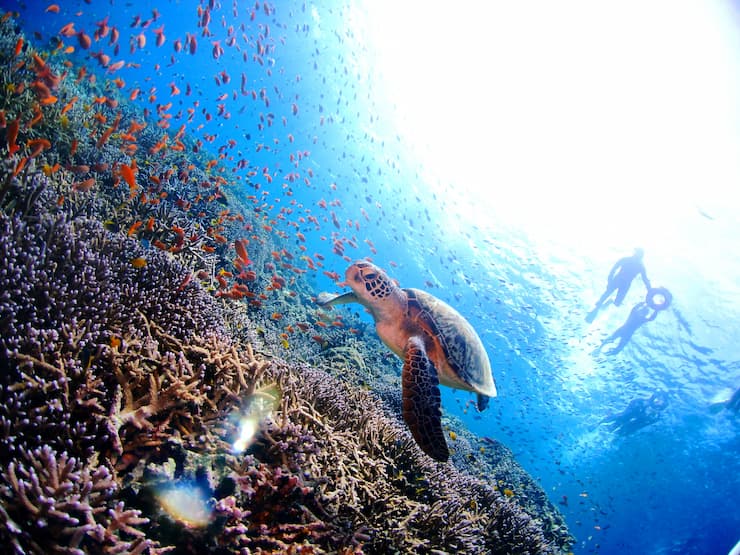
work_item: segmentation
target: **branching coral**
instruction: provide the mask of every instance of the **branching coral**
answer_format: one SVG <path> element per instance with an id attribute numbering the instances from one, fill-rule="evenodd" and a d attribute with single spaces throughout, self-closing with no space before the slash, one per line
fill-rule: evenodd
<path id="1" fill-rule="evenodd" d="M 363 535 L 370 538 L 363 544 L 368 552 L 384 552 L 388 550 L 442 549 L 470 553 L 487 551 L 506 535 L 506 552 L 548 552 L 550 548 L 532 518 L 486 483 L 470 477 L 448 465 L 438 465 L 419 452 L 405 427 L 379 407 L 373 395 L 346 386 L 318 370 L 307 368 L 296 370 L 275 365 L 265 373 L 264 379 L 276 378 L 282 390 L 290 421 L 302 423 L 301 433 L 315 438 L 322 448 L 297 465 L 314 478 L 321 505 L 341 530 L 364 530 Z"/>
<path id="2" fill-rule="evenodd" d="M 15 553 L 60 553 L 80 555 L 93 550 L 103 553 L 141 553 L 154 546 L 136 526 L 148 522 L 137 510 L 123 510 L 122 503 L 108 509 L 109 499 L 117 487 L 110 470 L 106 466 L 83 462 L 64 453 L 58 453 L 47 445 L 30 451 L 24 451 L 23 456 L 9 463 L 2 472 L 0 487 L 0 521 L 4 525 L 0 529 L 0 537 L 5 545 L 11 547 Z"/>

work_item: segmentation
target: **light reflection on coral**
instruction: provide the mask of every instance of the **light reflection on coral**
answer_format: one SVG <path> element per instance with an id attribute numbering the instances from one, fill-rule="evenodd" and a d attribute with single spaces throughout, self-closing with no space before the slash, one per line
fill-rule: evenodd
<path id="1" fill-rule="evenodd" d="M 156 493 L 156 497 L 163 509 L 175 520 L 194 527 L 201 527 L 208 524 L 211 516 L 211 512 L 204 494 L 201 488 L 188 484 L 182 484 L 163 489 Z"/>
<path id="2" fill-rule="evenodd" d="M 236 416 L 238 420 L 238 432 L 237 437 L 232 444 L 232 451 L 235 453 L 240 453 L 244 451 L 252 444 L 263 421 L 271 417 L 272 413 L 277 408 L 280 401 L 280 390 L 274 385 L 270 385 L 256 391 L 248 397 L 243 406 Z"/>

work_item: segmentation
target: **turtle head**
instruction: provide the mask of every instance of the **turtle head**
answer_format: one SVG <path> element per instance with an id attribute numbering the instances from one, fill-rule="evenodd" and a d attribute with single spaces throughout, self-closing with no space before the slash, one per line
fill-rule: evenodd
<path id="1" fill-rule="evenodd" d="M 362 260 L 354 263 L 346 269 L 345 278 L 345 282 L 353 291 L 360 302 L 366 306 L 371 307 L 376 306 L 385 299 L 390 298 L 397 287 L 382 269 L 367 261 Z"/>

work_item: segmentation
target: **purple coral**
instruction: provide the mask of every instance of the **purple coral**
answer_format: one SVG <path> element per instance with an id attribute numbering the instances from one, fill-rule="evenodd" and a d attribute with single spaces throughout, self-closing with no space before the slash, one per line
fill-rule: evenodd
<path id="1" fill-rule="evenodd" d="M 55 544 L 68 547 L 70 553 L 86 551 L 91 544 L 121 545 L 119 552 L 141 552 L 153 545 L 140 528 L 149 521 L 114 499 L 118 487 L 112 469 L 102 462 L 106 455 L 115 460 L 133 439 L 150 441 L 153 436 L 169 434 L 158 422 L 177 422 L 169 412 L 201 396 L 208 388 L 203 375 L 205 367 L 177 353 L 180 341 L 188 341 L 198 336 L 225 336 L 220 311 L 210 296 L 194 284 L 180 286 L 188 272 L 161 252 L 145 251 L 136 241 L 108 233 L 93 220 L 72 220 L 37 209 L 45 200 L 45 177 L 33 173 L 26 187 L 15 180 L 4 182 L 13 192 L 10 216 L 0 209 L 0 469 L 0 495 L 2 499 L 0 538 L 18 552 L 53 552 Z M 156 422 L 159 427 L 148 434 L 127 434 L 124 427 L 142 410 L 147 423 Z M 132 373 L 141 363 L 143 353 L 151 363 L 151 372 Z M 149 263 L 143 268 L 135 268 L 129 260 L 144 255 Z M 160 353 L 160 345 L 176 350 Z M 132 419 L 122 414 L 131 407 Z M 161 375 L 154 383 L 150 376 Z"/>
<path id="2" fill-rule="evenodd" d="M 141 553 L 153 545 L 142 532 L 130 526 L 146 523 L 147 519 L 141 518 L 138 511 L 121 511 L 121 505 L 106 511 L 110 498 L 117 488 L 110 469 L 104 466 L 92 466 L 64 453 L 58 453 L 47 445 L 30 451 L 25 451 L 22 456 L 8 464 L 1 473 L 0 492 L 0 536 L 4 545 L 11 547 L 15 553 L 50 553 L 59 551 L 58 546 L 63 545 L 65 553 L 80 555 L 92 551 L 101 551 L 106 544 L 111 552 Z M 125 533 L 126 538 L 119 535 L 119 530 Z"/>

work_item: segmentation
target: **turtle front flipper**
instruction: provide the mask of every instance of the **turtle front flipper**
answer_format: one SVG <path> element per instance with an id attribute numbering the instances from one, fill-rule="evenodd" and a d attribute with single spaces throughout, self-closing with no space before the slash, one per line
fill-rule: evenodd
<path id="1" fill-rule="evenodd" d="M 427 356 L 423 341 L 418 337 L 410 337 L 406 345 L 402 379 L 402 398 L 403 416 L 416 442 L 426 454 L 438 461 L 447 461 L 449 454 L 441 424 L 441 399 L 437 372 L 434 366 Z"/>
<path id="2" fill-rule="evenodd" d="M 331 294 L 326 292 L 322 292 L 317 296 L 316 301 L 317 304 L 322 307 L 332 306 L 340 304 L 345 304 L 354 302 L 358 302 L 357 296 L 353 292 L 349 292 L 342 294 Z"/>

